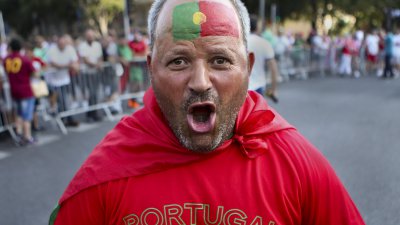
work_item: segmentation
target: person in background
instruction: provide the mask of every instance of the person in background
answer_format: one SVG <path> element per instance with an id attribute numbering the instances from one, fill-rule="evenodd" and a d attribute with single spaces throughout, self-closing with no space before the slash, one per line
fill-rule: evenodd
<path id="1" fill-rule="evenodd" d="M 72 46 L 68 44 L 68 36 L 65 35 L 58 37 L 57 44 L 52 46 L 48 51 L 47 57 L 49 69 L 46 72 L 46 80 L 49 86 L 50 90 L 50 102 L 51 112 L 62 112 L 68 110 L 72 104 L 73 97 L 72 92 L 71 82 L 70 71 L 79 71 L 79 65 L 78 56 L 76 50 Z M 70 126 L 78 126 L 79 122 L 75 120 L 70 116 L 64 121 L 65 125 Z"/>
<path id="2" fill-rule="evenodd" d="M 8 45 L 7 40 L 5 40 L 1 39 L 0 44 L 0 61 L 1 61 L 7 56 L 8 52 L 7 53 Z"/>
<path id="3" fill-rule="evenodd" d="M 363 42 L 363 33 L 360 32 L 362 31 L 356 31 L 353 35 L 354 49 L 353 56 L 352 61 L 353 59 L 354 77 L 356 78 L 360 78 L 363 73 L 363 65 L 362 61 L 364 61 L 364 59 L 360 56 L 363 54 L 361 54 Z"/>
<path id="4" fill-rule="evenodd" d="M 146 56 L 148 52 L 148 48 L 146 42 L 146 41 L 142 33 L 137 29 L 135 29 L 134 32 L 133 36 L 133 40 L 128 42 L 128 44 L 135 56 L 141 57 L 145 57 Z"/>
<path id="5" fill-rule="evenodd" d="M 17 111 L 16 120 L 16 132 L 19 137 L 18 144 L 23 145 L 30 145 L 35 143 L 38 141 L 32 136 L 31 129 L 31 124 L 34 112 L 35 98 L 31 86 L 31 76 L 34 75 L 34 68 L 31 60 L 21 54 L 22 44 L 20 40 L 14 38 L 10 40 L 9 46 L 11 53 L 7 55 L 3 62 L 5 71 L 8 77 L 11 89 L 11 94 L 16 106 Z"/>
<path id="6" fill-rule="evenodd" d="M 277 37 L 273 32 L 271 28 L 272 27 L 266 26 L 264 30 L 261 34 L 261 37 L 268 41 L 272 47 L 273 49 L 274 47 L 275 46 L 277 41 Z"/>
<path id="7" fill-rule="evenodd" d="M 107 71 L 103 75 L 104 94 L 106 95 L 108 102 L 113 102 L 112 106 L 110 106 L 110 111 L 113 115 L 117 114 L 122 111 L 120 104 L 120 102 L 116 100 L 118 96 L 118 83 L 119 77 L 113 73 L 107 72 L 111 70 L 116 71 L 116 64 L 118 61 L 118 46 L 116 42 L 115 31 L 110 29 L 109 33 L 101 38 L 101 42 L 103 55 L 103 61 L 105 64 L 102 68 Z"/>
<path id="8" fill-rule="evenodd" d="M 353 71 L 352 70 L 352 58 L 354 54 L 355 50 L 355 44 L 351 35 L 350 34 L 346 34 L 343 41 L 343 45 L 341 53 L 341 57 L 338 71 L 339 75 L 343 77 L 346 76 L 351 76 Z"/>
<path id="9" fill-rule="evenodd" d="M 393 58 L 393 51 L 394 47 L 393 34 L 391 31 L 388 31 L 385 38 L 384 43 L 384 48 L 385 58 L 384 63 L 385 61 L 384 68 L 382 78 L 392 78 L 394 77 L 393 66 L 392 68 Z"/>
<path id="10" fill-rule="evenodd" d="M 119 61 L 123 67 L 123 74 L 124 74 L 121 79 L 121 83 L 122 91 L 124 92 L 126 91 L 131 92 L 131 88 L 130 85 L 132 77 L 134 77 L 136 72 L 134 67 L 131 66 L 133 59 L 134 56 L 129 44 L 128 40 L 124 37 L 122 35 L 119 39 L 118 44 L 118 51 Z M 140 105 L 137 100 L 134 98 L 128 100 L 128 107 L 132 108 L 133 109 L 137 109 L 141 106 Z"/>
<path id="11" fill-rule="evenodd" d="M 377 30 L 373 30 L 371 33 L 367 34 L 366 38 L 365 39 L 366 50 L 367 58 L 367 72 L 371 74 L 372 73 L 378 73 L 378 67 L 377 69 L 378 64 L 379 46 L 379 42 L 380 40 L 378 35 L 377 34 Z"/>
<path id="12" fill-rule="evenodd" d="M 50 45 L 45 39 L 43 36 L 37 35 L 36 37 L 35 35 L 34 41 L 35 45 L 33 51 L 34 56 L 38 57 L 39 58 L 43 61 L 46 61 L 46 55 L 48 50 L 50 46 Z"/>
<path id="13" fill-rule="evenodd" d="M 393 61 L 395 72 L 394 70 L 395 75 L 400 75 L 400 28 L 396 28 L 393 37 Z"/>
<path id="14" fill-rule="evenodd" d="M 291 45 L 290 41 L 288 37 L 285 32 L 284 28 L 279 28 L 278 31 L 277 39 L 276 43 L 277 42 L 274 48 L 275 57 L 277 61 L 284 60 L 285 55 L 290 51 Z"/>
<path id="15" fill-rule="evenodd" d="M 102 49 L 103 57 L 103 61 L 106 62 L 115 63 L 117 60 L 117 44 L 115 41 L 115 40 L 114 36 L 110 35 L 105 35 L 101 40 Z"/>
<path id="16" fill-rule="evenodd" d="M 248 47 L 249 51 L 253 52 L 255 56 L 255 61 L 252 72 L 250 77 L 249 86 L 249 90 L 254 90 L 258 93 L 269 98 L 276 103 L 278 102 L 278 98 L 276 97 L 277 81 L 279 75 L 277 63 L 275 59 L 274 51 L 270 43 L 256 34 L 258 21 L 257 17 L 252 16 L 250 21 L 251 33 L 249 37 L 248 43 Z M 265 70 L 268 69 L 270 72 L 270 86 L 268 89 L 268 71 Z"/>
<path id="17" fill-rule="evenodd" d="M 143 66 L 144 66 L 143 62 L 148 54 L 148 48 L 145 39 L 139 30 L 135 28 L 133 36 L 133 40 L 128 43 L 128 44 L 132 51 L 135 61 L 131 61 L 130 66 L 129 82 L 129 86 L 130 92 L 138 92 L 143 90 L 144 70 Z M 137 109 L 140 105 L 136 98 L 128 99 L 128 105 L 130 108 Z M 142 62 L 135 60 L 139 60 L 142 59 Z"/>
<path id="18" fill-rule="evenodd" d="M 81 42 L 78 47 L 78 52 L 80 57 L 83 64 L 83 68 L 85 76 L 89 79 L 90 84 L 87 88 L 89 92 L 89 105 L 93 105 L 98 103 L 98 96 L 99 80 L 100 72 L 102 68 L 103 64 L 103 53 L 101 44 L 95 40 L 95 32 L 91 29 L 87 29 L 85 33 L 85 41 Z M 99 115 L 97 110 L 93 111 L 90 111 L 86 114 L 88 121 L 100 121 L 101 119 L 100 115 Z"/>
<path id="19" fill-rule="evenodd" d="M 275 46 L 273 46 L 273 48 L 275 55 L 275 59 L 278 66 L 279 75 L 285 80 L 289 81 L 290 72 L 288 68 L 289 68 L 290 60 L 288 57 L 289 53 L 291 49 L 291 45 L 292 45 L 289 38 L 286 33 L 283 27 L 280 27 L 277 33 Z"/>
<path id="20" fill-rule="evenodd" d="M 361 225 L 365 224 L 350 196 L 325 157 L 292 126 L 267 104 L 262 96 L 253 91 L 248 91 L 248 84 L 255 57 L 247 48 L 250 30 L 248 11 L 241 0 L 155 0 L 149 13 L 150 53 L 147 59 L 152 85 L 144 95 L 144 107 L 132 115 L 124 117 L 94 150 L 79 170 L 67 188 L 50 217 L 50 225 L 78 225 L 121 224 L 130 225 L 161 224 L 218 224 L 319 225 Z"/>
<path id="21" fill-rule="evenodd" d="M 379 41 L 379 48 L 378 59 L 376 76 L 380 78 L 383 74 L 385 63 L 385 43 L 386 31 L 383 29 L 379 29 L 378 33 Z"/>
<path id="22" fill-rule="evenodd" d="M 291 56 L 292 58 L 294 67 L 297 68 L 294 72 L 295 75 L 300 78 L 304 80 L 308 78 L 307 69 L 305 64 L 307 63 L 307 56 L 305 50 L 306 42 L 303 37 L 303 33 L 296 33 L 294 38 L 294 42 L 292 46 Z"/>
<path id="23" fill-rule="evenodd" d="M 327 60 L 327 55 L 329 47 L 330 41 L 330 37 L 325 34 L 321 35 L 321 34 L 316 33 L 312 35 L 311 44 L 311 59 L 310 66 L 313 68 L 317 69 L 318 73 L 323 76 L 325 75 L 325 67 L 327 63 L 326 58 Z"/>
<path id="24" fill-rule="evenodd" d="M 130 71 L 130 64 L 133 59 L 133 54 L 131 48 L 129 47 L 128 40 L 122 35 L 121 35 L 118 40 L 117 48 L 118 58 L 118 62 L 120 62 L 121 63 L 123 67 L 126 80 L 128 80 L 129 75 Z M 123 87 L 123 91 L 125 91 L 126 83 L 127 82 L 124 82 Z"/>
<path id="25" fill-rule="evenodd" d="M 40 79 L 44 80 L 43 73 L 46 67 L 46 64 L 41 58 L 34 55 L 34 46 L 29 43 L 27 43 L 24 48 L 26 57 L 31 60 L 36 73 Z M 32 130 L 35 131 L 42 131 L 46 129 L 42 126 L 40 126 L 38 112 L 38 108 L 40 105 L 40 98 L 35 98 L 35 103 L 33 119 L 32 124 Z"/>

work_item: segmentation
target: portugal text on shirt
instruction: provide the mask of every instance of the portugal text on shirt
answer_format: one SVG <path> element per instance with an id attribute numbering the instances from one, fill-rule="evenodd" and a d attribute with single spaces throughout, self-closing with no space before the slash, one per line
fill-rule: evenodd
<path id="1" fill-rule="evenodd" d="M 223 206 L 219 206 L 213 209 L 209 204 L 195 203 L 184 203 L 183 205 L 175 204 L 169 204 L 160 209 L 153 207 L 147 208 L 141 212 L 129 214 L 123 218 L 124 224 L 127 225 L 162 224 L 178 224 L 182 225 L 189 224 L 241 224 L 260 225 L 264 224 L 269 225 L 275 225 L 275 222 L 266 219 L 258 215 L 253 218 L 247 216 L 243 210 L 239 209 L 228 209 Z M 186 221 L 182 218 L 185 214 L 189 216 L 184 218 L 190 218 L 190 221 Z"/>

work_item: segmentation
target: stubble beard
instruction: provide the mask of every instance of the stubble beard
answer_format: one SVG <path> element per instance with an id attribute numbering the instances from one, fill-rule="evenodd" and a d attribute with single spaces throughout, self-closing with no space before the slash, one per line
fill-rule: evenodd
<path id="1" fill-rule="evenodd" d="M 188 136 L 183 124 L 170 124 L 170 126 L 173 131 L 175 135 L 183 146 L 195 152 L 204 153 L 211 152 L 221 145 L 224 141 L 228 139 L 232 136 L 235 124 L 235 123 L 239 108 L 233 108 L 229 110 L 222 109 L 217 111 L 217 118 L 218 124 L 216 124 L 216 128 L 215 134 L 211 142 L 207 145 L 202 145 L 200 146 L 195 144 L 192 139 Z M 231 113 L 226 114 L 226 112 L 235 112 Z M 223 115 L 226 115 L 225 119 Z"/>
<path id="2" fill-rule="evenodd" d="M 247 88 L 245 88 L 241 91 L 238 91 L 236 95 L 232 98 L 231 102 L 225 103 L 225 105 L 222 104 L 216 93 L 208 92 L 197 94 L 198 93 L 193 93 L 183 101 L 181 105 L 177 107 L 173 105 L 173 103 L 159 92 L 157 88 L 153 87 L 157 102 L 167 121 L 171 129 L 181 144 L 184 147 L 194 152 L 203 153 L 208 153 L 213 151 L 225 141 L 232 137 L 237 116 L 246 96 Z M 217 106 L 216 115 L 216 127 L 211 141 L 205 145 L 196 145 L 189 135 L 189 130 L 186 117 L 188 108 L 193 102 L 212 101 Z"/>

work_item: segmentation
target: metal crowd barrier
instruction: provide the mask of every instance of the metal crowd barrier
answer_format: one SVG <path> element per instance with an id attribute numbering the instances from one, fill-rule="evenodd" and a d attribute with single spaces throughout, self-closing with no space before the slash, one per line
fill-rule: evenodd
<path id="1" fill-rule="evenodd" d="M 1 67 L 0 70 L 0 133 L 8 131 L 13 139 L 17 141 L 17 136 L 13 129 L 15 120 L 14 116 L 14 112 L 10 91 L 10 86 L 5 76 L 4 71 Z"/>
<path id="2" fill-rule="evenodd" d="M 123 73 L 118 74 L 117 71 L 118 64 L 105 63 L 101 69 L 83 69 L 76 75 L 71 76 L 71 83 L 56 91 L 60 94 L 58 103 L 62 102 L 61 108 L 54 118 L 62 133 L 67 134 L 67 130 L 62 120 L 62 119 L 67 117 L 92 111 L 102 110 L 111 122 L 114 118 L 110 109 L 112 107 L 124 100 L 135 98 L 141 100 L 144 94 L 144 90 L 149 86 L 149 79 L 147 75 L 147 68 L 145 58 L 136 58 L 130 63 L 130 67 L 134 66 L 138 67 L 143 71 L 142 75 L 143 75 L 144 84 L 141 89 L 132 91 L 129 87 L 132 82 L 129 79 L 129 72 L 130 68 L 124 68 Z"/>
<path id="3" fill-rule="evenodd" d="M 300 48 L 293 48 L 278 59 L 278 66 L 280 73 L 284 80 L 297 79 L 308 79 L 311 75 L 323 77 L 328 74 L 338 74 L 338 69 L 341 63 L 342 51 L 342 47 L 333 47 L 326 50 L 318 49 L 318 50 L 305 47 Z M 361 48 L 358 54 L 352 56 L 352 72 L 358 71 L 359 74 L 366 75 L 368 72 L 366 68 L 367 61 L 366 63 L 365 49 Z"/>
<path id="4" fill-rule="evenodd" d="M 38 114 L 42 117 L 44 121 L 54 121 L 63 134 L 69 133 L 63 122 L 64 118 L 92 111 L 101 110 L 105 113 L 106 117 L 110 120 L 114 119 L 110 109 L 122 101 L 134 98 L 141 102 L 143 97 L 144 92 L 150 85 L 145 58 L 134 58 L 128 67 L 124 68 L 119 64 L 105 63 L 99 70 L 88 69 L 83 68 L 78 74 L 72 75 L 70 84 L 59 87 L 52 88 L 58 95 L 58 111 L 53 114 L 50 111 L 50 105 L 48 97 L 40 98 L 40 103 L 37 109 Z M 8 131 L 14 140 L 18 140 L 14 130 L 15 110 L 14 110 L 10 92 L 10 87 L 4 74 L 2 79 L 0 75 L 0 132 L 4 132 Z M 139 89 L 133 91 L 130 87 L 132 82 L 129 78 L 129 73 L 130 67 L 134 67 L 138 68 L 142 71 L 143 79 L 143 84 Z"/>
<path id="5" fill-rule="evenodd" d="M 132 91 L 128 84 L 132 84 L 132 82 L 129 77 L 130 70 L 132 67 L 136 67 L 142 71 L 143 75 L 143 84 L 141 88 L 143 90 L 147 90 L 147 89 L 150 85 L 150 79 L 148 75 L 147 63 L 145 57 L 136 57 L 129 63 L 129 67 L 130 68 L 124 67 L 124 71 L 119 80 L 119 100 L 125 100 L 134 98 L 138 98 L 138 97 L 137 91 L 133 90 Z M 143 92 L 142 95 L 140 96 L 141 98 L 143 94 Z"/>
<path id="6" fill-rule="evenodd" d="M 278 67 L 281 75 L 285 80 L 296 79 L 308 79 L 309 75 L 316 74 L 323 77 L 328 72 L 332 72 L 332 69 L 336 69 L 331 64 L 336 60 L 334 59 L 335 55 L 330 50 L 314 49 L 304 47 L 299 48 L 293 48 L 287 52 L 278 59 Z"/>

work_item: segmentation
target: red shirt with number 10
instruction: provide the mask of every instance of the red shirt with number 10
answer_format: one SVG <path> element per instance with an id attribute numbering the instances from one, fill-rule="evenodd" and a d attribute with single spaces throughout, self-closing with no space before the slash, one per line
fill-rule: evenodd
<path id="1" fill-rule="evenodd" d="M 18 100 L 19 99 L 29 98 L 33 97 L 32 89 L 30 83 L 30 77 L 34 70 L 32 63 L 29 59 L 23 56 L 16 52 L 13 52 L 7 56 L 4 60 L 4 68 L 8 76 L 8 78 L 11 88 L 11 93 L 13 98 Z"/>

